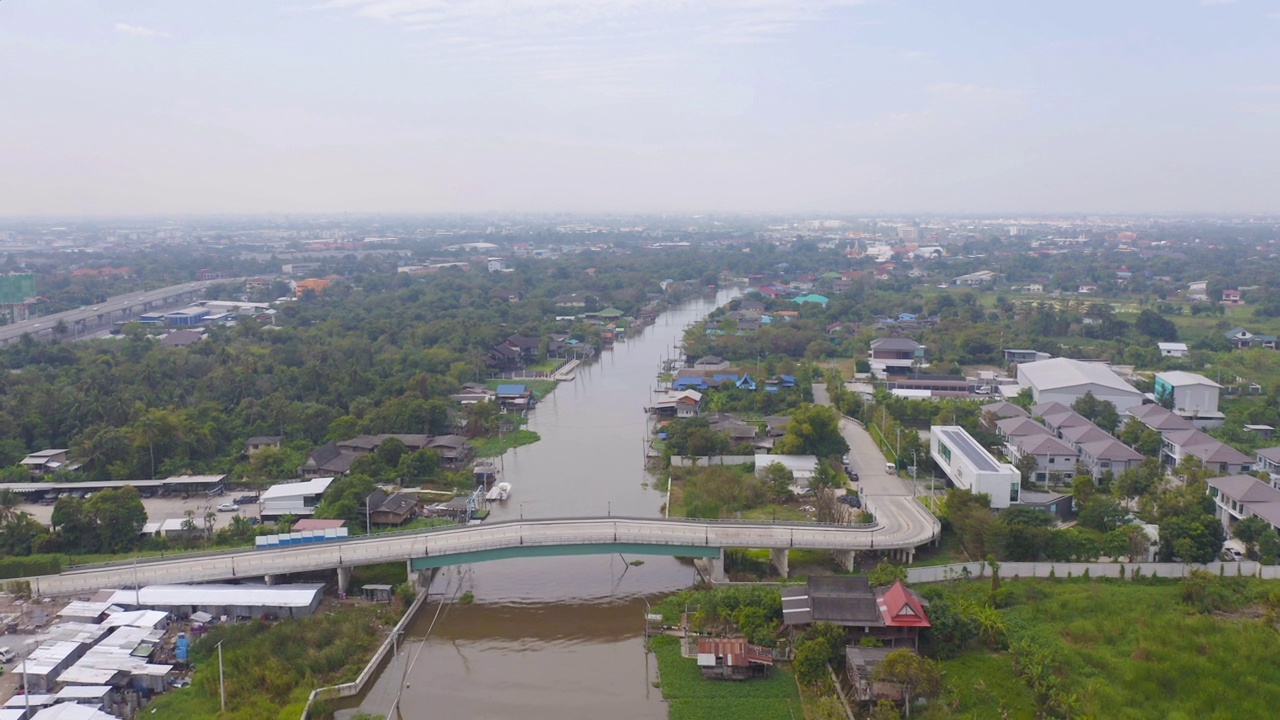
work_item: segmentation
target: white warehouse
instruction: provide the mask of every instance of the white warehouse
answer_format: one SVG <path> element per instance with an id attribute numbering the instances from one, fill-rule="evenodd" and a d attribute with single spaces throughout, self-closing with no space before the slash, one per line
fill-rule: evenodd
<path id="1" fill-rule="evenodd" d="M 998 461 L 960 426 L 933 426 L 930 432 L 930 447 L 931 455 L 957 488 L 969 490 L 977 494 L 986 494 L 990 497 L 992 509 L 1002 509 L 1019 502 L 1021 474 L 1013 465 Z"/>
<path id="2" fill-rule="evenodd" d="M 265 519 L 291 515 L 301 517 L 309 517 L 313 515 L 323 494 L 334 480 L 331 476 L 302 482 L 277 484 L 266 489 L 261 496 L 261 516 Z"/>
<path id="3" fill-rule="evenodd" d="M 1035 403 L 1057 402 L 1069 406 L 1090 392 L 1098 400 L 1111 402 L 1122 416 L 1129 408 L 1141 405 L 1144 401 L 1143 394 L 1122 379 L 1106 363 L 1087 362 L 1066 358 L 1055 358 L 1048 360 L 1021 364 L 1016 367 L 1019 387 L 1031 389 Z"/>

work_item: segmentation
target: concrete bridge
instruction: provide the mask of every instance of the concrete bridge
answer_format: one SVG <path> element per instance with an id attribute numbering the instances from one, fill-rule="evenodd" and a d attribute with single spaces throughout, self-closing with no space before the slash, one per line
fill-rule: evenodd
<path id="1" fill-rule="evenodd" d="M 220 280 L 190 282 L 154 290 L 111 297 L 102 303 L 0 326 L 0 347 L 19 341 L 23 335 L 30 335 L 34 340 L 45 341 L 61 339 L 73 339 L 109 328 L 115 321 L 130 321 L 138 315 L 154 311 L 167 310 L 177 306 L 185 305 L 202 297 L 207 287 L 211 284 L 236 281 L 234 278 Z M 65 323 L 67 330 L 65 337 L 55 337 L 55 328 L 60 321 Z"/>
<path id="2" fill-rule="evenodd" d="M 770 549 L 780 573 L 787 572 L 787 552 L 791 549 L 831 550 L 842 565 L 851 568 L 859 551 L 886 551 L 901 561 L 909 561 L 916 548 L 935 540 L 941 531 L 938 520 L 911 498 L 867 498 L 877 522 L 866 525 L 848 525 L 612 517 L 521 520 L 378 535 L 344 541 L 266 550 L 247 549 L 72 568 L 62 574 L 24 578 L 38 596 L 80 595 L 104 588 L 136 587 L 151 584 L 209 582 L 274 576 L 300 572 L 338 570 L 339 587 L 345 589 L 353 567 L 388 562 L 407 562 L 410 573 L 448 565 L 463 564 L 503 558 L 619 552 L 703 558 L 713 579 L 723 579 L 723 551 L 727 548 Z"/>

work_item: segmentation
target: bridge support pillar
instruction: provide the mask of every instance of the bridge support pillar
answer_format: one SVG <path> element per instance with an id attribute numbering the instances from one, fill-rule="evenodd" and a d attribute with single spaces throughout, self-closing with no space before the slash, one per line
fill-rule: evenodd
<path id="1" fill-rule="evenodd" d="M 719 557 L 695 558 L 695 568 L 697 568 L 703 579 L 712 583 L 720 583 L 727 582 L 727 576 L 724 563 L 725 561 L 724 549 L 720 548 Z"/>
<path id="2" fill-rule="evenodd" d="M 264 583 L 268 586 L 272 586 L 277 584 L 277 576 L 269 574 L 264 576 Z"/>
<path id="3" fill-rule="evenodd" d="M 833 550 L 833 555 L 835 560 L 840 567 L 846 571 L 851 572 L 857 569 L 857 552 L 853 550 Z"/>
<path id="4" fill-rule="evenodd" d="M 352 574 L 352 568 L 348 567 L 340 566 L 336 568 L 337 572 L 337 588 L 340 596 L 345 596 L 349 590 Z"/>
<path id="5" fill-rule="evenodd" d="M 785 579 L 789 577 L 789 556 L 787 547 L 786 548 L 771 549 L 771 561 L 773 566 L 781 578 Z"/>

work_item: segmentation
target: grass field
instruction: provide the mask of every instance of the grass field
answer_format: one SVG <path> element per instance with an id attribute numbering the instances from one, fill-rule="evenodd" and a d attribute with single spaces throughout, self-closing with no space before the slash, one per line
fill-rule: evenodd
<path id="1" fill-rule="evenodd" d="M 793 676 L 787 669 L 775 666 L 769 678 L 742 682 L 709 680 L 703 679 L 694 659 L 681 657 L 678 638 L 658 635 L 650 641 L 658 661 L 661 691 L 669 704 L 669 720 L 780 720 L 803 717 L 800 696 Z"/>
<path id="2" fill-rule="evenodd" d="M 1180 601 L 1180 584 L 1173 581 L 1021 580 L 1005 583 L 1014 602 L 1004 613 L 1013 631 L 1060 642 L 1057 676 L 1078 700 L 1078 717 L 1127 719 L 1152 718 L 1210 718 L 1221 719 L 1274 717 L 1280 698 L 1280 636 L 1250 613 L 1198 615 Z M 944 663 L 950 713 L 940 717 L 983 718 L 994 717 L 1035 718 L 1031 693 L 1015 674 L 1013 657 L 1007 653 L 970 651 Z M 958 585 L 960 593 L 980 598 L 989 590 L 989 583 L 974 582 Z"/>
<path id="3" fill-rule="evenodd" d="M 540 440 L 540 435 L 533 431 L 520 429 L 513 432 L 494 437 L 474 439 L 470 441 L 475 451 L 477 457 L 484 458 L 500 456 L 510 449 L 534 443 Z"/>

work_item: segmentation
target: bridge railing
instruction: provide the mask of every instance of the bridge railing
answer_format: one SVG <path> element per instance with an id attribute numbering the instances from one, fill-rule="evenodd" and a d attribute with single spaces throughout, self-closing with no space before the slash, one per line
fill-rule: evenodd
<path id="1" fill-rule="evenodd" d="M 875 529 L 879 523 L 830 523 L 803 521 L 778 522 L 767 520 L 686 518 L 682 517 L 654 518 L 619 516 L 595 517 L 536 518 L 504 520 L 475 526 L 449 525 L 377 533 L 352 537 L 346 540 L 323 543 L 327 545 L 341 545 L 348 547 L 354 544 L 382 542 L 393 538 L 424 536 L 456 532 L 474 532 L 476 528 L 485 529 L 574 521 L 596 523 L 618 521 L 679 524 L 683 523 L 708 524 L 726 526 L 743 526 L 793 528 L 840 528 L 862 531 Z M 223 557 L 241 554 L 256 550 L 252 545 L 228 548 L 184 553 L 72 565 L 65 568 L 65 572 L 86 571 L 162 563 Z M 322 545 L 318 543 L 313 545 L 301 545 L 296 548 L 313 548 Z"/>

